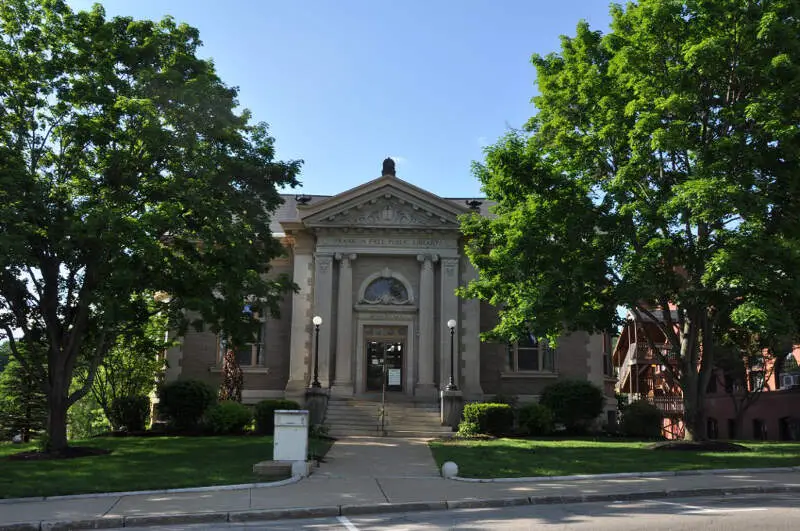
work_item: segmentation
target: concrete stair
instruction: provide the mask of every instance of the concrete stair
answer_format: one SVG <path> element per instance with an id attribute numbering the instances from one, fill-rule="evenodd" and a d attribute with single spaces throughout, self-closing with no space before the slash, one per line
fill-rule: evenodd
<path id="1" fill-rule="evenodd" d="M 445 437 L 453 434 L 449 427 L 440 425 L 439 407 L 437 403 L 424 402 L 415 402 L 408 400 L 395 400 L 386 402 L 384 425 L 385 435 L 392 437 Z M 328 434 L 333 437 L 352 436 L 381 436 L 380 400 L 371 400 L 331 397 L 327 409 L 325 423 L 328 427 Z"/>

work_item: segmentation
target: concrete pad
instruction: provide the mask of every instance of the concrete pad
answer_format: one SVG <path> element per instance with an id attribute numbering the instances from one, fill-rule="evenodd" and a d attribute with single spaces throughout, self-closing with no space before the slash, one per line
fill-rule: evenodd
<path id="1" fill-rule="evenodd" d="M 434 459 L 425 439 L 377 437 L 344 437 L 337 440 L 314 476 L 351 478 L 358 477 L 438 477 L 439 475 Z"/>
<path id="2" fill-rule="evenodd" d="M 205 513 L 245 510 L 249 508 L 250 500 L 250 489 L 241 490 L 228 490 L 205 492 L 137 495 L 123 497 L 108 515 L 113 516 L 168 515 L 172 514 Z"/>
<path id="3" fill-rule="evenodd" d="M 104 497 L 100 498 L 87 498 L 77 499 L 24 502 L 17 504 L 0 504 L 0 524 L 6 524 L 35 521 L 56 521 L 89 520 L 102 517 L 112 508 L 119 498 L 115 497 Z"/>
<path id="4" fill-rule="evenodd" d="M 374 478 L 361 478 L 345 479 L 329 478 L 313 480 L 313 477 L 290 485 L 277 488 L 252 489 L 251 496 L 251 509 L 275 509 L 288 507 L 311 506 L 334 506 L 373 503 L 382 503 L 388 501 Z"/>

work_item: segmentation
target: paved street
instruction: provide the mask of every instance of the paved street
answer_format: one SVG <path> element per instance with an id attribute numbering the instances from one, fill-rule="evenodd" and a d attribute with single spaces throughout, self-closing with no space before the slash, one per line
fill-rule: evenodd
<path id="1" fill-rule="evenodd" d="M 281 531 L 300 530 L 329 531 L 411 531 L 457 529 L 462 530 L 496 530 L 503 531 L 533 529 L 583 531 L 641 531 L 691 530 L 752 531 L 794 530 L 800 528 L 800 507 L 796 494 L 775 494 L 769 495 L 653 500 L 633 502 L 593 503 L 512 507 L 501 509 L 468 509 L 464 510 L 329 518 L 308 520 L 293 520 L 240 524 L 160 526 L 163 531 L 226 531 L 249 530 Z M 124 528 L 143 531 L 153 528 Z"/>

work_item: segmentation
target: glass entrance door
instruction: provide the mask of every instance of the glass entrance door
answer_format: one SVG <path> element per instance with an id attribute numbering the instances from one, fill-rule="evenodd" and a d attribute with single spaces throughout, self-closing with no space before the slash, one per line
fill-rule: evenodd
<path id="1" fill-rule="evenodd" d="M 367 367 L 366 374 L 366 391 L 381 391 L 385 383 L 387 391 L 403 391 L 403 356 L 405 348 L 404 339 L 405 326 L 389 329 L 385 328 L 373 330 L 378 334 L 372 334 L 367 337 L 365 346 Z"/>

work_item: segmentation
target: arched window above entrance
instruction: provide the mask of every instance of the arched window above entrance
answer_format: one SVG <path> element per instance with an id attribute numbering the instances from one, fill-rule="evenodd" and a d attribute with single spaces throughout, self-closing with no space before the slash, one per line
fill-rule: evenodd
<path id="1" fill-rule="evenodd" d="M 370 304 L 393 305 L 402 305 L 411 304 L 413 300 L 409 285 L 399 274 L 385 270 L 380 273 L 375 274 L 366 279 L 362 286 L 360 299 L 359 302 Z"/>

